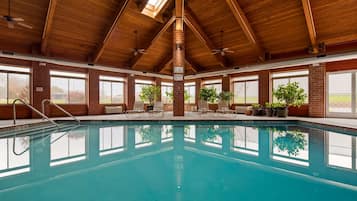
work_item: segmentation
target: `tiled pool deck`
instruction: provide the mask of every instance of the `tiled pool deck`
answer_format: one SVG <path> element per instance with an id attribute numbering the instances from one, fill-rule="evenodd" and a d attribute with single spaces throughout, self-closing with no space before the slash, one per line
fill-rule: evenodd
<path id="1" fill-rule="evenodd" d="M 174 120 L 234 120 L 243 120 L 247 121 L 254 120 L 292 120 L 292 121 L 296 120 L 308 122 L 348 128 L 357 129 L 357 119 L 330 118 L 317 118 L 295 117 L 279 118 L 275 117 L 253 116 L 249 116 L 237 114 L 227 114 L 209 113 L 203 114 L 190 112 L 186 113 L 184 117 L 174 117 L 172 112 L 165 112 L 164 115 L 160 114 L 151 114 L 147 113 L 129 114 L 107 115 L 83 116 L 76 117 L 80 120 L 107 120 L 130 121 L 134 120 L 137 121 L 146 121 L 157 120 L 161 121 L 163 120 L 167 121 Z M 40 119 L 17 119 L 17 125 L 22 125 L 38 123 L 45 122 Z M 4 128 L 13 126 L 13 120 L 0 120 L 0 128 Z M 63 118 L 51 118 L 54 120 L 73 120 L 70 118 L 65 117 Z"/>

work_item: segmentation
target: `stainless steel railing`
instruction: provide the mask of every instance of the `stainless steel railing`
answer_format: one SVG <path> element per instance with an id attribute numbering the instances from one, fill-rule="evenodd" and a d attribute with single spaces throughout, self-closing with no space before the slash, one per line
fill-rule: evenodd
<path id="1" fill-rule="evenodd" d="M 75 117 L 63 108 L 58 105 L 55 103 L 54 103 L 49 99 L 46 99 L 42 100 L 42 113 L 45 114 L 45 105 L 47 102 L 53 105 L 58 109 L 60 110 L 68 116 L 72 118 L 73 119 L 78 122 L 79 125 L 80 121 L 80 120 Z"/>
<path id="2" fill-rule="evenodd" d="M 47 120 L 56 126 L 59 127 L 59 125 L 52 120 L 48 118 L 45 114 L 42 113 L 32 106 L 24 101 L 23 99 L 18 98 L 14 100 L 12 104 L 13 108 L 13 124 L 16 125 L 16 102 L 20 102 L 24 104 L 24 105 L 28 107 L 33 111 L 40 115 L 42 118 Z"/>

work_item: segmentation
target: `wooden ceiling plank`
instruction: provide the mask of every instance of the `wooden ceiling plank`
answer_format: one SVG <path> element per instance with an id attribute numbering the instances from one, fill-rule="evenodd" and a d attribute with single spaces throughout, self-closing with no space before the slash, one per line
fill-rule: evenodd
<path id="1" fill-rule="evenodd" d="M 202 67 L 192 60 L 192 58 L 191 58 L 186 55 L 185 60 L 188 65 L 189 63 L 189 66 L 191 66 L 192 71 L 195 73 L 199 72 L 205 69 L 202 68 Z"/>
<path id="2" fill-rule="evenodd" d="M 189 27 L 194 34 L 207 49 L 211 51 L 216 48 L 214 44 L 203 30 L 198 21 L 194 16 L 191 11 L 187 8 L 185 10 L 185 16 L 184 20 L 185 24 Z M 214 55 L 217 60 L 222 67 L 227 67 L 228 65 L 226 58 L 219 54 L 215 54 L 217 55 Z"/>
<path id="3" fill-rule="evenodd" d="M 175 21 L 175 17 L 174 16 L 170 18 L 166 23 L 162 25 L 159 29 L 153 36 L 146 44 L 145 49 L 148 50 L 158 40 L 163 34 L 167 32 L 167 31 L 171 26 L 174 22 Z M 138 55 L 132 58 L 130 62 L 130 65 L 132 69 L 136 67 L 140 61 L 144 54 L 138 54 Z"/>
<path id="4" fill-rule="evenodd" d="M 311 8 L 310 0 L 302 0 L 302 2 L 304 13 L 305 18 L 308 31 L 311 44 L 312 48 L 314 54 L 318 53 L 318 49 L 317 36 L 314 21 Z"/>
<path id="5" fill-rule="evenodd" d="M 94 55 L 93 59 L 93 63 L 97 63 L 103 53 L 105 48 L 108 44 L 109 39 L 110 39 L 122 16 L 129 4 L 130 0 L 125 0 L 123 4 L 119 10 L 118 11 L 114 21 L 105 36 L 103 40 L 100 44 Z"/>
<path id="6" fill-rule="evenodd" d="M 154 72 L 158 73 L 162 72 L 165 68 L 167 66 L 172 63 L 173 63 L 173 59 L 171 51 L 170 54 L 168 54 L 166 55 L 164 60 L 157 66 L 154 68 Z"/>
<path id="7" fill-rule="evenodd" d="M 44 27 L 42 34 L 41 49 L 41 53 L 42 55 L 46 55 L 47 48 L 48 44 L 49 37 L 51 30 L 53 22 L 53 20 L 57 3 L 57 0 L 50 0 L 49 3 L 47 11 L 46 19 Z"/>
<path id="8" fill-rule="evenodd" d="M 226 0 L 227 3 L 236 20 L 239 24 L 245 35 L 249 41 L 249 42 L 253 44 L 255 49 L 257 50 L 259 57 L 260 60 L 264 61 L 265 59 L 265 52 L 257 38 L 254 31 L 249 22 L 243 10 L 237 1 L 238 0 Z"/>

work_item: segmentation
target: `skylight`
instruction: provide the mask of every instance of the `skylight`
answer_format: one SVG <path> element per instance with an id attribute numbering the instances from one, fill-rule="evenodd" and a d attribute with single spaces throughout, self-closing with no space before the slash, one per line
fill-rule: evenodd
<path id="1" fill-rule="evenodd" d="M 169 0 L 149 0 L 146 5 L 142 12 L 144 14 L 150 17 L 155 18 L 156 16 L 161 10 L 167 2 Z"/>

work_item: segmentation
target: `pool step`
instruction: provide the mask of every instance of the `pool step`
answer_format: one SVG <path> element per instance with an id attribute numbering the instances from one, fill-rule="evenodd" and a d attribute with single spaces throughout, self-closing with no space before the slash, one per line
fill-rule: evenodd
<path id="1" fill-rule="evenodd" d="M 35 125 L 31 125 L 27 127 L 16 128 L 0 132 L 0 137 L 17 136 L 28 136 L 41 135 L 46 133 L 59 132 L 64 132 L 74 128 L 78 126 L 77 124 L 60 124 L 59 123 L 60 127 L 58 127 L 52 124 L 48 124 L 47 122 L 47 124 Z"/>

